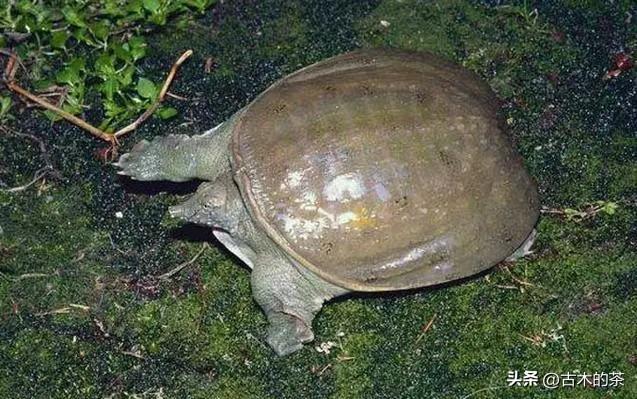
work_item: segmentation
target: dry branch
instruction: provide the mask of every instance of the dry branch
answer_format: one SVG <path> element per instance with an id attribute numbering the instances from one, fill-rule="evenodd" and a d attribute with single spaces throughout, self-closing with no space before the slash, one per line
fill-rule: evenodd
<path id="1" fill-rule="evenodd" d="M 203 243 L 201 250 L 191 259 L 181 264 L 169 271 L 157 277 L 157 278 L 161 280 L 165 280 L 169 279 L 176 274 L 186 267 L 194 263 L 201 255 L 207 247 L 207 243 Z"/>
<path id="2" fill-rule="evenodd" d="M 20 61 L 18 57 L 15 53 L 11 53 L 5 69 L 4 78 L 4 82 L 7 88 L 17 94 L 56 114 L 88 132 L 92 135 L 100 139 L 108 142 L 115 147 L 118 143 L 118 138 L 136 129 L 146 120 L 152 115 L 163 101 L 180 65 L 193 54 L 193 50 L 186 50 L 177 60 L 173 65 L 159 93 L 149 108 L 145 111 L 133 122 L 114 133 L 108 133 L 71 114 L 41 97 L 32 93 L 18 85 L 15 80 L 15 75 Z"/>
<path id="3" fill-rule="evenodd" d="M 415 343 L 417 344 L 425 335 L 429 329 L 430 329 L 433 324 L 433 323 L 437 316 L 437 314 L 434 314 L 427 324 L 421 330 L 421 332 L 417 338 Z"/>

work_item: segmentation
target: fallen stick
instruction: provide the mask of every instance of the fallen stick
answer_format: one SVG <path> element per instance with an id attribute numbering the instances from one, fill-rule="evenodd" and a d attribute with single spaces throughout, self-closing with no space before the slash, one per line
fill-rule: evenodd
<path id="1" fill-rule="evenodd" d="M 87 131 L 91 134 L 101 139 L 110 142 L 114 141 L 111 135 L 91 125 L 80 118 L 73 115 L 67 112 L 45 100 L 31 93 L 23 88 L 13 81 L 9 81 L 6 85 L 12 91 L 24 97 L 46 109 L 51 111 L 57 114 L 63 118 Z"/>
<path id="2" fill-rule="evenodd" d="M 55 113 L 64 119 L 87 131 L 94 136 L 110 143 L 115 147 L 118 143 L 118 138 L 136 129 L 146 120 L 152 115 L 163 101 L 180 65 L 193 54 L 193 50 L 186 50 L 177 60 L 173 65 L 159 93 L 149 108 L 132 123 L 119 130 L 114 133 L 108 133 L 92 125 L 80 118 L 67 112 L 55 105 L 21 87 L 14 79 L 19 61 L 16 54 L 12 53 L 5 69 L 4 82 L 8 89 L 24 97 L 46 109 Z"/>
<path id="3" fill-rule="evenodd" d="M 6 189 L 0 189 L 0 190 L 5 192 L 12 193 L 20 192 L 26 190 L 48 174 L 50 170 L 48 166 L 41 169 L 36 172 L 34 178 L 29 182 L 23 185 Z"/>
<path id="4" fill-rule="evenodd" d="M 433 323 L 437 316 L 437 314 L 434 314 L 425 327 L 421 328 L 421 332 L 418 336 L 415 342 L 416 344 L 422 339 L 433 324 Z"/>
<path id="5" fill-rule="evenodd" d="M 208 246 L 207 243 L 204 243 L 200 251 L 191 259 L 187 261 L 182 263 L 171 270 L 163 274 L 156 277 L 161 280 L 165 280 L 169 279 L 173 276 L 178 273 L 186 267 L 192 264 L 201 256 L 204 251 Z"/>

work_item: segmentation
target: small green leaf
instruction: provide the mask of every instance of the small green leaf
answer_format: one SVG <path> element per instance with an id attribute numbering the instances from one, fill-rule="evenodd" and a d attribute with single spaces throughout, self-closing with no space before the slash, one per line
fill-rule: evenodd
<path id="1" fill-rule="evenodd" d="M 117 75 L 117 77 L 122 86 L 127 87 L 125 86 L 129 86 L 132 82 L 133 76 L 135 69 L 133 65 L 129 65 L 121 71 Z"/>
<path id="2" fill-rule="evenodd" d="M 32 87 L 37 91 L 43 91 L 48 88 L 49 88 L 55 84 L 55 81 L 50 79 L 43 79 L 32 82 Z"/>
<path id="3" fill-rule="evenodd" d="M 94 36 L 98 39 L 102 41 L 105 41 L 108 37 L 110 30 L 110 24 L 105 21 L 101 21 L 97 23 L 92 25 L 91 25 L 90 29 Z"/>
<path id="4" fill-rule="evenodd" d="M 65 17 L 66 21 L 72 25 L 80 27 L 85 27 L 87 26 L 83 19 L 80 16 L 77 11 L 69 6 L 67 6 L 62 8 L 62 13 Z"/>
<path id="5" fill-rule="evenodd" d="M 159 9 L 161 5 L 159 0 L 143 0 L 143 5 L 146 10 L 153 14 L 157 12 Z"/>
<path id="6" fill-rule="evenodd" d="M 80 105 L 74 103 L 66 102 L 62 107 L 63 110 L 69 113 L 76 115 L 81 113 L 82 109 Z"/>
<path id="7" fill-rule="evenodd" d="M 177 115 L 178 113 L 177 109 L 170 107 L 161 107 L 157 112 L 158 116 L 162 119 L 168 119 L 173 117 Z"/>
<path id="8" fill-rule="evenodd" d="M 101 90 L 109 101 L 112 101 L 113 99 L 114 94 L 119 90 L 119 82 L 117 78 L 115 77 L 109 77 L 109 78 L 105 80 L 101 86 Z"/>
<path id="9" fill-rule="evenodd" d="M 79 74 L 86 71 L 86 64 L 84 59 L 82 58 L 74 58 L 69 62 L 68 66 Z"/>
<path id="10" fill-rule="evenodd" d="M 101 54 L 96 60 L 94 66 L 95 69 L 99 74 L 101 78 L 105 79 L 110 76 L 115 74 L 114 61 L 112 57 L 107 54 Z"/>
<path id="11" fill-rule="evenodd" d="M 143 77 L 139 79 L 136 89 L 139 95 L 144 98 L 149 99 L 155 99 L 156 95 L 157 95 L 157 91 L 156 87 L 153 82 Z"/>
<path id="12" fill-rule="evenodd" d="M 164 12 L 158 12 L 152 14 L 149 19 L 151 22 L 157 25 L 162 26 L 166 23 L 167 19 L 167 14 Z"/>
<path id="13" fill-rule="evenodd" d="M 127 2 L 126 3 L 126 11 L 132 13 L 139 14 L 143 13 L 143 4 L 141 0 L 131 0 Z"/>
<path id="14" fill-rule="evenodd" d="M 189 6 L 197 8 L 197 10 L 201 13 L 203 13 L 207 7 L 208 7 L 212 4 L 212 0 L 186 0 L 186 4 L 190 5 Z"/>
<path id="15" fill-rule="evenodd" d="M 609 201 L 609 202 L 604 203 L 602 210 L 603 212 L 609 215 L 613 215 L 619 207 L 617 203 Z"/>
<path id="16" fill-rule="evenodd" d="M 83 27 L 79 28 L 77 28 L 74 30 L 72 35 L 79 41 L 83 43 L 87 44 L 91 46 L 97 46 L 97 44 L 93 38 L 89 33 L 88 29 Z"/>
<path id="17" fill-rule="evenodd" d="M 69 32 L 65 30 L 59 30 L 61 31 L 56 31 L 52 32 L 51 39 L 51 43 L 52 47 L 57 48 L 64 48 L 65 44 L 67 40 L 70 36 Z"/>
<path id="18" fill-rule="evenodd" d="M 130 53 L 135 61 L 145 56 L 147 44 L 142 37 L 133 37 L 127 42 L 130 47 Z"/>
<path id="19" fill-rule="evenodd" d="M 51 122 L 55 122 L 61 120 L 62 118 L 58 113 L 47 110 L 44 110 L 43 113 Z"/>
<path id="20" fill-rule="evenodd" d="M 81 62 L 72 62 L 67 65 L 60 71 L 56 75 L 56 81 L 59 83 L 63 83 L 71 85 L 81 82 L 83 79 L 81 73 L 83 70 Z"/>
<path id="21" fill-rule="evenodd" d="M 119 43 L 111 45 L 111 47 L 115 56 L 124 61 L 128 63 L 129 62 L 133 61 L 133 58 L 130 52 L 130 47 L 128 43 L 120 44 Z"/>
<path id="22" fill-rule="evenodd" d="M 112 121 L 112 118 L 106 118 L 102 120 L 99 125 L 98 128 L 103 131 L 108 131 L 109 129 L 110 131 L 109 126 Z"/>
<path id="23" fill-rule="evenodd" d="M 109 119 L 115 118 L 125 112 L 125 108 L 122 107 L 113 101 L 114 102 L 105 102 L 104 106 L 106 115 Z"/>
<path id="24" fill-rule="evenodd" d="M 12 104 L 12 101 L 10 97 L 0 97 L 0 117 L 4 117 L 6 115 Z"/>

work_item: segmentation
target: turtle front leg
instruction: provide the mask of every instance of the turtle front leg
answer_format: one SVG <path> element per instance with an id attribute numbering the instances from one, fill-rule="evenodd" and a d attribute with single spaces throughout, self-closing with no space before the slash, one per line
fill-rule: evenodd
<path id="1" fill-rule="evenodd" d="M 142 181 L 165 180 L 176 182 L 182 182 L 197 178 L 207 180 L 213 180 L 222 173 L 230 169 L 228 154 L 229 129 L 224 124 L 216 129 L 205 134 L 196 136 L 178 135 L 170 135 L 156 138 L 151 141 L 143 140 L 136 144 L 129 153 L 123 154 L 115 165 L 121 169 L 118 174 L 129 176 L 134 179 Z"/>
<path id="2" fill-rule="evenodd" d="M 255 264 L 251 277 L 251 281 L 253 296 L 265 313 L 269 322 L 267 334 L 267 342 L 279 356 L 290 354 L 302 348 L 303 344 L 313 340 L 312 321 L 324 302 L 336 296 L 346 293 L 345 289 L 333 285 L 320 279 L 316 276 L 297 269 L 285 256 L 262 256 Z"/>

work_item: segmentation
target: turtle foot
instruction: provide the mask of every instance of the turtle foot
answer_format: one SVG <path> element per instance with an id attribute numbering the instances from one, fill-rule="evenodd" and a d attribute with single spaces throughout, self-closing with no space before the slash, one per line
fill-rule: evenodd
<path id="1" fill-rule="evenodd" d="M 279 356 L 284 356 L 295 352 L 303 347 L 303 343 L 311 342 L 314 338 L 314 334 L 305 322 L 294 316 L 283 313 L 276 313 L 269 316 L 270 325 L 268 328 L 267 342 Z"/>
<path id="2" fill-rule="evenodd" d="M 142 140 L 135 145 L 130 152 L 124 154 L 119 158 L 118 162 L 113 164 L 113 165 L 121 169 L 117 173 L 121 175 L 129 176 L 133 179 L 143 181 L 158 180 L 157 165 L 156 155 L 153 151 L 149 151 L 149 147 L 152 147 L 150 142 L 146 140 Z"/>
<path id="3" fill-rule="evenodd" d="M 185 135 L 169 135 L 162 137 L 156 137 L 152 141 L 142 140 L 133 147 L 130 152 L 123 155 L 114 165 L 121 169 L 117 174 L 129 176 L 136 180 L 145 181 L 166 180 L 176 182 L 188 181 L 196 177 L 193 168 L 197 164 L 193 160 L 206 158 L 198 152 L 206 147 L 199 145 L 197 140 Z"/>

